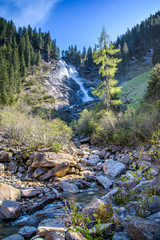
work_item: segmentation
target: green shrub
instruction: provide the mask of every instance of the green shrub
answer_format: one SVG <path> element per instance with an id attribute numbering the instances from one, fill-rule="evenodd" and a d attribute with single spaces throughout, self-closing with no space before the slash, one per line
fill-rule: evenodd
<path id="1" fill-rule="evenodd" d="M 47 146 L 52 148 L 52 150 L 59 151 L 61 147 L 65 147 L 67 143 L 68 144 L 70 140 L 72 135 L 72 131 L 64 122 L 59 119 L 55 119 L 51 121 L 44 120 L 38 117 L 33 118 L 31 115 L 17 111 L 16 107 L 11 106 L 13 107 L 7 107 L 0 111 L 0 120 L 1 118 L 0 125 L 1 131 L 4 131 L 8 133 L 10 137 L 16 141 L 20 144 L 25 144 L 23 145 L 38 147 L 36 146 L 42 145 Z"/>

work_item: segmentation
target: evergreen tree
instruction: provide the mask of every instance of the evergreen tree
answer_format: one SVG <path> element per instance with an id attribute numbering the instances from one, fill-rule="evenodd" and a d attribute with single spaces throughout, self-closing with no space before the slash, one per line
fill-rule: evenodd
<path id="1" fill-rule="evenodd" d="M 98 88 L 93 91 L 93 94 L 103 99 L 108 109 L 112 105 L 110 104 L 120 103 L 120 101 L 114 100 L 113 102 L 113 97 L 120 92 L 121 88 L 122 87 L 117 87 L 117 83 L 118 81 L 114 79 L 115 74 L 117 70 L 117 65 L 122 60 L 115 57 L 113 56 L 118 53 L 120 49 L 115 49 L 113 44 L 108 42 L 108 37 L 104 28 L 103 27 L 99 42 L 98 50 L 94 51 L 93 58 L 94 62 L 98 65 L 100 65 L 99 70 L 99 74 L 101 74 L 103 78 L 101 82 L 98 86 Z"/>

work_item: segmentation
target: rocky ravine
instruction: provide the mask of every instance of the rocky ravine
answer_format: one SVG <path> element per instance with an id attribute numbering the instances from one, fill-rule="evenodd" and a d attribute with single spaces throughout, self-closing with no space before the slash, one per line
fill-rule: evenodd
<path id="1" fill-rule="evenodd" d="M 64 209 L 65 203 L 69 207 L 80 193 L 83 197 L 83 201 L 78 201 L 78 209 L 85 216 L 89 216 L 92 222 L 90 227 L 94 226 L 95 222 L 94 213 L 100 209 L 102 204 L 106 204 L 106 208 L 112 204 L 113 208 L 113 215 L 109 222 L 105 222 L 101 225 L 102 229 L 105 227 L 103 239 L 123 240 L 160 239 L 160 166 L 159 168 L 160 159 L 154 157 L 149 150 L 156 151 L 155 146 L 146 146 L 140 160 L 139 157 L 140 148 L 135 149 L 112 147 L 108 147 L 100 149 L 91 146 L 88 143 L 90 139 L 82 139 L 80 149 L 73 146 L 68 149 L 68 153 L 54 153 L 47 149 L 38 149 L 38 151 L 30 153 L 24 148 L 18 149 L 11 147 L 5 135 L 2 134 L 0 150 L 0 191 L 1 211 L 0 216 L 1 222 L 14 222 L 22 216 L 28 216 L 21 227 L 17 231 L 17 233 L 3 239 L 8 240 L 19 240 L 30 239 L 35 240 L 70 239 L 75 240 L 86 239 L 82 235 L 67 230 L 68 220 Z M 133 165 L 129 156 L 129 152 L 132 152 L 133 159 L 136 167 L 139 163 L 139 170 L 135 170 Z M 94 229 L 90 228 L 90 234 L 95 237 Z M 127 177 L 129 179 L 124 181 L 119 176 Z M 85 201 L 89 195 L 91 201 Z M 152 189 L 152 193 L 145 194 Z M 139 200 L 137 196 L 141 196 L 141 200 Z"/>

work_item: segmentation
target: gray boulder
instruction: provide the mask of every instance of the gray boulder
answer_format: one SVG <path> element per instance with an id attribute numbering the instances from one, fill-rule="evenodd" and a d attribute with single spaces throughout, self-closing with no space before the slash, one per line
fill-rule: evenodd
<path id="1" fill-rule="evenodd" d="M 65 234 L 65 239 L 68 240 L 86 240 L 86 238 L 80 233 L 78 233 L 74 231 L 69 230 L 69 232 L 68 230 Z"/>
<path id="2" fill-rule="evenodd" d="M 7 237 L 2 239 L 3 240 L 24 240 L 26 239 L 22 236 L 18 234 L 13 234 L 15 235 L 11 235 Z"/>
<path id="3" fill-rule="evenodd" d="M 33 176 L 34 174 L 34 178 L 36 178 L 45 173 L 48 171 L 48 168 L 40 167 L 38 167 L 34 172 Z"/>
<path id="4" fill-rule="evenodd" d="M 20 200 L 21 196 L 21 191 L 9 185 L 2 183 L 0 183 L 0 201 L 11 200 L 15 201 Z"/>
<path id="5" fill-rule="evenodd" d="M 29 238 L 33 236 L 35 234 L 36 234 L 37 229 L 35 227 L 31 227 L 26 226 L 22 227 L 18 232 L 18 234 L 19 234 L 25 237 L 25 238 Z"/>
<path id="6" fill-rule="evenodd" d="M 88 217 L 92 220 L 96 219 L 95 218 L 95 215 L 101 208 L 105 203 L 106 202 L 100 199 L 95 199 L 93 200 L 83 208 L 82 214 L 86 217 Z"/>
<path id="7" fill-rule="evenodd" d="M 103 166 L 103 170 L 104 174 L 112 177 L 116 177 L 123 173 L 126 169 L 126 166 L 122 163 L 115 161 L 111 159 L 107 160 L 106 160 Z"/>
<path id="8" fill-rule="evenodd" d="M 40 189 L 32 188 L 28 188 L 30 189 L 21 189 L 21 196 L 25 198 L 28 198 L 35 197 L 41 194 L 42 190 Z"/>
<path id="9" fill-rule="evenodd" d="M 61 232 L 66 232 L 65 221 L 63 219 L 57 218 L 52 218 L 50 219 L 46 219 L 39 224 L 37 233 L 41 236 L 45 237 L 48 233 L 52 231 Z"/>
<path id="10" fill-rule="evenodd" d="M 9 164 L 8 169 L 10 172 L 15 173 L 17 172 L 18 166 L 17 162 L 15 161 L 11 161 Z"/>
<path id="11" fill-rule="evenodd" d="M 50 232 L 46 235 L 46 236 L 44 240 L 65 240 L 65 238 L 66 237 L 62 236 L 54 231 Z"/>
<path id="12" fill-rule="evenodd" d="M 64 190 L 63 191 L 69 192 L 75 194 L 79 192 L 79 190 L 77 186 L 75 184 L 63 181 L 64 182 L 59 183 L 60 188 Z"/>
<path id="13" fill-rule="evenodd" d="M 106 189 L 109 189 L 113 184 L 113 182 L 111 180 L 104 176 L 98 176 L 97 178 L 96 176 L 96 181 Z"/>
<path id="14" fill-rule="evenodd" d="M 21 213 L 21 203 L 14 201 L 9 200 L 5 200 L 5 202 L 4 200 L 1 206 L 2 213 L 6 220 L 7 219 L 15 219 L 19 217 Z"/>
<path id="15" fill-rule="evenodd" d="M 139 217 L 132 217 L 129 221 L 128 226 L 127 224 L 127 229 L 128 235 L 132 238 L 130 239 L 143 240 L 159 240 L 160 238 L 160 225 L 156 223 L 149 220 L 143 219 Z"/>
<path id="16" fill-rule="evenodd" d="M 70 154 L 62 153 L 46 152 L 42 153 L 34 152 L 29 156 L 31 160 L 32 158 L 33 160 L 31 167 L 35 168 L 42 167 L 54 167 L 64 162 L 70 163 L 69 164 L 69 166 L 75 166 L 76 164 L 76 163 L 73 159 L 73 158 Z"/>
<path id="17" fill-rule="evenodd" d="M 47 172 L 40 176 L 39 177 L 38 179 L 42 181 L 43 180 L 45 180 L 51 177 L 55 176 L 60 177 L 64 176 L 69 169 L 69 162 L 64 162 L 60 164 L 58 164 L 58 165 Z"/>

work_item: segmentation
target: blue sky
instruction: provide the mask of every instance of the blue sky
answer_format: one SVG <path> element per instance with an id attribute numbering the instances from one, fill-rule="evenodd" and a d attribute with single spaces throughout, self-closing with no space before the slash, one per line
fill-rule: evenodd
<path id="1" fill-rule="evenodd" d="M 28 26 L 29 23 L 33 27 L 41 27 L 42 31 L 50 31 L 52 38 L 56 38 L 58 46 L 62 49 L 67 49 L 69 45 L 73 44 L 73 45 L 77 44 L 78 49 L 82 50 L 83 46 L 89 47 L 91 44 L 92 48 L 97 42 L 103 26 L 105 26 L 106 30 L 109 35 L 111 40 L 113 41 L 120 35 L 126 32 L 127 28 L 131 29 L 136 24 L 149 17 L 150 14 L 153 14 L 160 9 L 160 0 L 89 0 L 0 0 L 0 16 L 8 20 L 13 20 L 17 27 L 20 26 Z"/>

